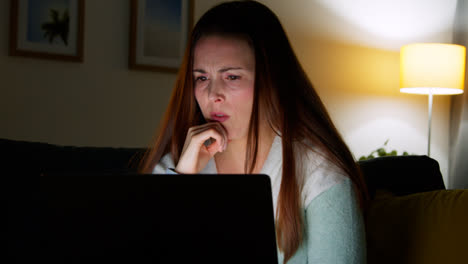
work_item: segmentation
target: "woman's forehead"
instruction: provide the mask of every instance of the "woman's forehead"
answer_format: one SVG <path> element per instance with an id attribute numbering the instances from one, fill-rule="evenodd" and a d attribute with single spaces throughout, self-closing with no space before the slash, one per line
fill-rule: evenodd
<path id="1" fill-rule="evenodd" d="M 200 38 L 197 42 L 194 49 L 194 68 L 208 66 L 242 66 L 250 68 L 254 68 L 255 60 L 254 52 L 247 40 L 237 37 L 223 36 L 215 35 L 211 35 Z"/>

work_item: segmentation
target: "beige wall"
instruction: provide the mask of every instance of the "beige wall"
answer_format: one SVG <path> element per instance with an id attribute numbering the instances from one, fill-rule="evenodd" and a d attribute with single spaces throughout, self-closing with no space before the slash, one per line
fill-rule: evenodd
<path id="1" fill-rule="evenodd" d="M 85 20 L 85 40 L 84 63 L 74 63 L 7 56 L 8 48 L 9 1 L 0 1 L 0 81 L 1 88 L 0 105 L 0 137 L 12 139 L 29 140 L 69 145 L 106 146 L 146 146 L 167 104 L 175 75 L 171 74 L 133 71 L 128 70 L 129 0 L 100 0 L 98 1 L 86 1 Z"/>
<path id="2" fill-rule="evenodd" d="M 417 154 L 425 154 L 427 146 L 427 97 L 399 93 L 399 46 L 413 42 L 451 42 L 456 0 L 397 0 L 364 1 L 329 0 L 261 0 L 277 14 L 286 29 L 297 55 L 329 110 L 334 120 L 356 157 L 366 154 L 383 144 L 385 140 L 390 139 L 390 148 Z M 128 0 L 100 0 L 96 1 L 86 1 L 85 62 L 80 64 L 11 57 L 7 57 L 8 29 L 8 1 L 0 1 L 0 76 L 1 82 L 0 113 L 0 137 L 5 138 L 41 141 L 59 144 L 103 146 L 143 146 L 147 144 L 166 106 L 175 76 L 171 74 L 128 71 L 127 66 L 128 34 Z M 439 161 L 444 177 L 448 172 L 449 117 L 450 97 L 436 97 L 434 101 L 432 133 L 432 156 Z M 196 0 L 195 11 L 196 20 L 211 6 L 222 1 L 216 0 Z"/>

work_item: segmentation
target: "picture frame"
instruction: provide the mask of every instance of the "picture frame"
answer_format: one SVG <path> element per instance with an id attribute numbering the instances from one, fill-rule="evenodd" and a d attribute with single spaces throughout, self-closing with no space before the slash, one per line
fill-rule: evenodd
<path id="1" fill-rule="evenodd" d="M 137 70 L 177 72 L 182 61 L 193 22 L 193 16 L 194 0 L 130 0 L 130 19 L 129 68 Z"/>
<path id="2" fill-rule="evenodd" d="M 36 58 L 79 62 L 83 61 L 84 21 L 85 0 L 10 0 L 10 41 L 9 56 L 15 56 L 32 57 Z"/>

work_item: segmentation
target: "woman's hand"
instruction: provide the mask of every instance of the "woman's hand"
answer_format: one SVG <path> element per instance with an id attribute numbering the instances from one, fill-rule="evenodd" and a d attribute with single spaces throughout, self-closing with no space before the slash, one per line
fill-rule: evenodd
<path id="1" fill-rule="evenodd" d="M 199 126 L 191 127 L 188 131 L 180 159 L 175 169 L 177 173 L 193 174 L 198 173 L 205 167 L 210 159 L 218 152 L 222 152 L 226 149 L 228 141 L 228 137 L 226 129 L 218 122 L 211 122 Z"/>

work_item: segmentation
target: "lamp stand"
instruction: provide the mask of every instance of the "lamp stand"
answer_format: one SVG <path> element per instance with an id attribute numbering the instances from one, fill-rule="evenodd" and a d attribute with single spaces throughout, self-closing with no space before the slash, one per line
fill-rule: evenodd
<path id="1" fill-rule="evenodd" d="M 429 116 L 428 117 L 428 141 L 427 152 L 427 156 L 431 157 L 430 156 L 431 135 L 431 125 L 432 113 L 433 95 L 431 90 L 428 95 L 428 112 Z"/>

